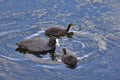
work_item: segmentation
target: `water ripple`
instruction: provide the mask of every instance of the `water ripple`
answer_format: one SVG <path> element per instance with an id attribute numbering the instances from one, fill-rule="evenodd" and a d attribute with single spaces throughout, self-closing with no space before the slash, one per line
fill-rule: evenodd
<path id="1" fill-rule="evenodd" d="M 40 36 L 38 35 L 45 32 L 43 31 L 38 31 L 38 32 L 31 35 L 25 38 L 25 39 L 29 39 L 35 37 L 36 36 Z"/>
<path id="2" fill-rule="evenodd" d="M 74 31 L 75 35 L 79 36 L 83 36 L 91 40 L 93 40 L 93 42 L 97 43 L 98 47 L 99 45 L 99 50 L 102 51 L 107 49 L 106 38 L 104 36 L 96 34 L 92 34 L 88 32 L 81 32 L 83 31 L 79 32 Z"/>
<path id="3" fill-rule="evenodd" d="M 94 43 L 81 42 L 82 41 L 73 40 L 73 43 L 76 42 L 80 44 L 81 44 L 83 49 L 85 48 L 89 48 L 93 46 L 94 48 L 95 45 L 93 44 L 96 43 L 96 44 L 99 48 L 99 50 L 95 50 L 94 52 L 94 50 L 90 52 L 87 54 L 81 55 L 83 56 L 78 56 L 78 59 L 80 63 L 82 62 L 83 63 L 89 60 L 90 59 L 94 59 L 99 56 L 100 56 L 100 53 L 99 52 L 107 50 L 106 49 L 106 45 L 107 45 L 105 41 L 106 40 L 105 37 L 103 37 L 102 35 L 92 34 L 88 33 L 90 32 L 80 32 L 74 31 L 75 35 L 73 36 L 82 36 L 87 38 L 88 39 L 92 40 L 93 42 Z M 26 58 L 28 58 L 36 62 L 42 63 L 43 64 L 31 65 L 35 67 L 41 66 L 40 67 L 48 68 L 61 69 L 65 67 L 63 67 L 59 64 L 64 64 L 60 61 L 62 60 L 54 61 L 50 60 L 50 58 L 42 58 L 42 59 L 29 54 L 30 55 L 26 55 Z M 36 36 L 39 36 L 45 32 L 43 31 L 39 31 L 35 33 L 25 38 L 25 39 L 29 39 Z M 63 43 L 67 40 L 69 39 L 65 38 L 63 39 Z M 81 68 L 81 65 L 79 65 L 78 68 Z M 78 55 L 79 52 L 78 51 L 76 55 Z M 61 42 L 60 43 L 62 46 Z M 60 48 L 62 47 L 61 45 Z M 49 65 L 52 64 L 54 65 Z M 74 51 L 73 53 L 75 53 Z"/>
<path id="4" fill-rule="evenodd" d="M 65 38 L 67 37 L 63 38 L 61 39 L 63 40 L 58 40 L 61 42 L 59 43 L 60 45 L 58 49 L 59 51 L 63 46 L 68 48 L 69 49 L 69 46 L 71 46 L 70 48 L 72 48 L 73 44 L 76 44 L 77 47 L 75 47 L 79 49 L 79 47 L 80 45 L 82 49 L 80 50 L 83 51 L 87 48 L 88 49 L 92 47 L 93 47 L 93 50 L 89 52 L 83 52 L 88 54 L 84 54 L 80 55 L 82 54 L 79 55 L 79 53 L 84 53 L 82 52 L 77 51 L 73 52 L 75 49 L 72 50 L 72 49 L 68 50 L 68 53 L 69 51 L 76 54 L 77 56 L 78 54 L 79 66 L 76 68 L 80 68 L 83 66 L 79 64 L 83 63 L 89 60 L 90 59 L 94 59 L 99 56 L 99 51 L 105 51 L 106 49 L 106 45 L 107 45 L 105 41 L 106 41 L 105 37 L 103 37 L 102 35 L 92 34 L 88 33 L 90 32 L 86 32 L 78 31 L 80 32 L 76 31 L 72 31 L 74 32 L 74 36 L 76 37 L 73 37 L 73 41 L 72 39 Z M 34 65 L 35 64 L 31 65 L 35 67 L 41 66 L 39 67 L 49 68 L 60 69 L 64 68 L 63 65 L 60 64 L 63 64 L 60 59 L 57 61 L 53 61 L 49 59 L 51 58 L 41 58 L 43 59 L 34 56 L 34 55 L 27 54 L 29 55 L 25 55 L 25 58 L 21 58 L 19 59 L 6 56 L 0 55 L 0 57 L 10 60 L 15 61 L 25 61 L 31 59 L 31 60 L 39 63 L 43 63 L 42 64 Z M 29 39 L 36 36 L 40 36 L 44 34 L 44 31 L 39 31 L 27 37 L 25 37 L 25 39 Z M 1 31 L 0 36 L 2 36 L 13 33 L 21 31 L 19 30 L 13 30 L 15 31 L 2 32 Z M 85 37 L 87 39 L 89 39 L 93 41 L 93 44 L 92 42 L 90 43 L 89 43 L 83 39 L 83 41 L 80 40 L 83 38 L 79 39 L 79 37 Z M 99 46 L 98 51 L 96 47 L 95 50 L 94 51 L 94 47 L 95 47 Z M 69 42 L 72 41 L 71 43 L 72 44 L 67 43 L 68 42 Z M 63 43 L 65 43 L 66 41 L 66 44 Z"/>
<path id="5" fill-rule="evenodd" d="M 9 57 L 2 55 L 0 55 L 1 58 L 3 58 L 13 61 L 21 61 L 30 60 L 26 58 L 20 58 L 20 59 Z"/>

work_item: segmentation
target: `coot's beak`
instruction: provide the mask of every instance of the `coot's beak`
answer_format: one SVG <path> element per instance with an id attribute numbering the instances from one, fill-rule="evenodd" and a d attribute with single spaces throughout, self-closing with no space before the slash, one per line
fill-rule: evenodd
<path id="1" fill-rule="evenodd" d="M 58 46 L 60 46 L 59 42 L 59 39 L 56 39 L 56 46 L 60 47 Z"/>
<path id="2" fill-rule="evenodd" d="M 73 25 L 72 24 L 71 28 L 77 28 L 77 26 Z"/>
<path id="3" fill-rule="evenodd" d="M 71 28 L 81 30 L 81 28 L 77 27 L 79 26 L 71 25 Z"/>

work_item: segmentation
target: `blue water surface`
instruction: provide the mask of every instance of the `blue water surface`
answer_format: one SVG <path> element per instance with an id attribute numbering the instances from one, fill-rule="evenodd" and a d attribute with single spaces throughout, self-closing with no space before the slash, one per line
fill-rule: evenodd
<path id="1" fill-rule="evenodd" d="M 119 63 L 120 55 L 119 57 L 120 51 L 120 8 L 119 10 L 120 4 L 119 6 L 120 2 L 119 0 L 0 0 L 0 80 L 120 80 L 120 61 Z M 75 69 L 71 69 L 67 67 L 60 61 L 52 61 L 48 53 L 46 56 L 47 57 L 42 59 L 30 54 L 23 54 L 16 51 L 15 51 L 17 47 L 16 43 L 24 39 L 33 37 L 37 35 L 38 36 L 48 39 L 49 38 L 44 35 L 44 30 L 50 27 L 56 26 L 60 26 L 66 28 L 69 22 L 75 25 L 76 27 L 69 30 L 74 32 L 73 38 L 62 37 L 59 41 L 60 46 L 56 48 L 56 52 L 57 54 L 61 54 L 61 50 L 64 46 L 66 48 L 68 52 L 73 53 L 77 55 L 80 61 L 78 65 Z"/>

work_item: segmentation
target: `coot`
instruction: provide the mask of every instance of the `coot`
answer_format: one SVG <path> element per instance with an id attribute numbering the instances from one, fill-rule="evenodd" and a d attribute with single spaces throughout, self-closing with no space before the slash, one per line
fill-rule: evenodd
<path id="1" fill-rule="evenodd" d="M 51 52 L 49 53 L 54 54 L 56 45 L 56 37 L 52 36 L 51 36 L 49 40 L 44 39 L 39 37 L 34 37 L 30 39 L 26 39 L 21 41 L 17 43 L 15 43 L 19 46 L 16 50 L 18 51 L 23 50 L 20 52 L 24 51 L 28 53 L 28 52 L 31 53 L 36 54 L 34 55 L 39 56 L 41 54 L 46 54 L 47 52 Z"/>
<path id="2" fill-rule="evenodd" d="M 69 53 L 67 53 L 65 48 L 62 49 L 63 53 L 61 59 L 63 63 L 67 65 L 67 66 L 71 68 L 75 68 L 77 65 L 78 61 L 77 57 L 73 54 Z"/>
<path id="3" fill-rule="evenodd" d="M 52 27 L 45 30 L 45 35 L 50 36 L 51 36 L 51 35 L 59 38 L 59 37 L 67 35 L 68 37 L 72 37 L 73 33 L 74 32 L 69 32 L 69 29 L 74 25 L 70 23 L 69 23 L 67 28 L 66 29 L 59 27 Z"/>

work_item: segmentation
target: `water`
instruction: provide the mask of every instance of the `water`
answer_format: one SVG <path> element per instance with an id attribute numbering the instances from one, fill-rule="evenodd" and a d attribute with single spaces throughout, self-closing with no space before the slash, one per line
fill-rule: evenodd
<path id="1" fill-rule="evenodd" d="M 120 2 L 119 0 L 71 0 L 67 1 L 63 0 L 55 0 L 57 1 L 50 0 L 46 0 L 42 1 L 38 0 L 28 0 L 30 1 L 23 0 L 17 1 L 19 0 L 0 0 L 0 80 L 120 80 L 120 65 L 119 61 L 120 57 L 119 58 L 120 46 L 120 8 L 119 10 L 120 4 L 119 6 Z M 66 47 L 69 52 L 72 52 L 77 55 L 80 61 L 79 65 L 75 69 L 71 69 L 67 67 L 59 61 L 59 62 L 52 61 L 49 57 L 49 55 L 46 55 L 46 58 L 42 59 L 37 57 L 30 54 L 22 54 L 14 50 L 18 47 L 15 43 L 20 41 L 24 39 L 33 37 L 37 35 L 44 38 L 48 39 L 44 34 L 44 30 L 49 27 L 54 26 L 62 26 L 66 27 L 69 22 L 73 23 L 77 27 L 70 30 L 74 32 L 74 34 L 73 38 L 68 38 L 64 37 L 61 39 L 59 39 L 59 42 L 60 46 L 56 48 L 56 53 L 60 55 L 62 47 Z"/>

